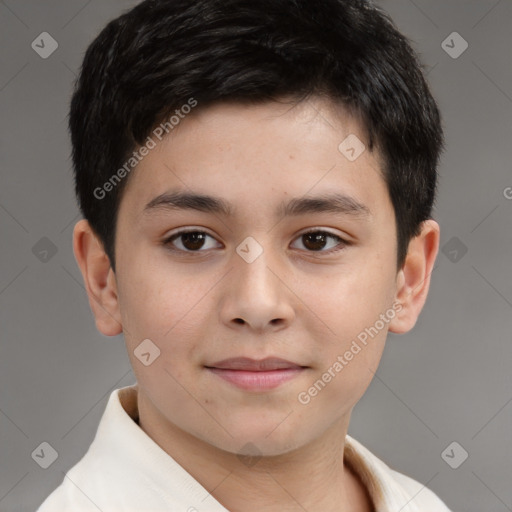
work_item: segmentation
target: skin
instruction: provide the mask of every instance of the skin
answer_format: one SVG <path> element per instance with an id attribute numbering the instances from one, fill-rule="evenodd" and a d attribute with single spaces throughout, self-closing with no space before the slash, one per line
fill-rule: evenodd
<path id="1" fill-rule="evenodd" d="M 353 408 L 368 387 L 380 361 L 388 331 L 407 333 L 414 325 L 426 299 L 439 243 L 439 225 L 433 220 L 424 221 L 420 234 L 410 242 L 405 265 L 397 272 L 395 214 L 380 169 L 379 153 L 365 151 L 352 163 L 337 148 L 350 132 L 364 141 L 364 132 L 357 119 L 318 96 L 296 105 L 274 102 L 251 106 L 220 104 L 193 111 L 139 163 L 131 174 L 121 202 L 116 235 L 116 273 L 112 269 L 101 244 L 85 220 L 78 221 L 74 230 L 74 253 L 83 276 L 98 331 L 109 337 L 123 332 L 137 382 L 141 428 L 231 511 L 373 511 L 367 492 L 343 458 L 344 442 Z M 259 359 L 274 355 L 308 367 L 293 379 L 265 393 L 240 390 L 205 369 L 206 364 L 237 355 Z M 326 212 L 289 217 L 276 217 L 275 210 L 282 201 L 336 191 L 349 195 L 370 209 L 368 217 Z M 191 210 L 158 209 L 147 215 L 144 206 L 158 195 L 175 188 L 221 197 L 234 205 L 234 217 Z M 374 325 L 381 315 L 394 307 L 401 310 L 307 405 L 298 402 L 298 394 L 308 390 L 366 328 Z M 188 243 L 181 237 L 174 240 L 174 252 L 162 240 L 183 228 L 196 228 L 208 234 L 202 247 Z M 150 366 L 144 366 L 133 354 L 137 346 L 148 337 L 162 352 Z M 235 250 L 250 235 L 259 243 L 264 253 L 248 264 Z M 339 239 L 327 237 L 319 249 L 301 235 L 312 227 L 352 242 L 341 247 Z M 260 456 L 251 467 L 236 455 L 242 452 Z"/>

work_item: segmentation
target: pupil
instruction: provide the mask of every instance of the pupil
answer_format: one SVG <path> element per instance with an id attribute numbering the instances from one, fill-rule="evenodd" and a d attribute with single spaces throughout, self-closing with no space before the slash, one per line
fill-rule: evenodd
<path id="1" fill-rule="evenodd" d="M 309 244 L 311 249 L 317 250 L 322 249 L 325 245 L 325 234 L 319 233 L 309 233 L 305 235 L 304 235 L 306 239 L 313 242 L 311 248 L 311 244 Z M 308 247 L 308 243 L 306 243 L 305 246 Z"/>
<path id="2" fill-rule="evenodd" d="M 191 232 L 189 233 L 185 233 L 182 235 L 183 239 L 183 244 L 187 249 L 191 250 L 200 249 L 204 242 L 204 234 L 199 232 Z"/>

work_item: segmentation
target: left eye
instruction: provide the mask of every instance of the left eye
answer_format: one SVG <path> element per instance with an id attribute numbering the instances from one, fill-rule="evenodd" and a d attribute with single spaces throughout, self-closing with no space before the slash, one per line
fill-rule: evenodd
<path id="1" fill-rule="evenodd" d="M 303 245 L 308 252 L 335 252 L 350 244 L 338 236 L 326 231 L 315 230 L 300 234 L 297 240 L 304 240 Z M 205 241 L 209 238 L 216 240 L 210 235 L 204 231 L 194 230 L 182 231 L 174 234 L 163 241 L 163 245 L 170 246 L 171 249 L 186 252 L 202 252 L 201 249 L 207 250 L 216 247 L 212 246 L 205 246 Z M 323 250 L 328 243 L 325 241 L 328 239 L 335 241 L 328 250 Z M 177 239 L 180 243 L 178 244 L 174 243 Z M 331 248 L 339 246 L 336 250 Z"/>
<path id="2" fill-rule="evenodd" d="M 313 230 L 302 234 L 298 237 L 298 240 L 304 240 L 307 242 L 302 244 L 308 247 L 306 249 L 312 249 L 307 252 L 326 252 L 331 253 L 343 249 L 344 246 L 349 244 L 344 240 L 338 236 L 326 231 L 317 230 Z M 320 250 L 325 247 L 326 243 L 326 239 L 329 239 L 338 241 L 328 250 Z M 341 246 L 336 249 L 332 250 L 332 247 L 336 247 Z"/>

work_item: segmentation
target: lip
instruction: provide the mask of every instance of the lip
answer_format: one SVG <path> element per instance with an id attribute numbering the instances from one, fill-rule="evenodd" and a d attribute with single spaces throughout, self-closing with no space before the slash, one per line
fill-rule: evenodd
<path id="1" fill-rule="evenodd" d="M 244 357 L 238 357 L 224 360 L 205 366 L 207 370 L 236 386 L 242 389 L 250 391 L 266 391 L 277 387 L 292 379 L 307 368 L 298 364 L 279 358 L 271 357 L 260 360 L 256 360 Z"/>
<path id="2" fill-rule="evenodd" d="M 296 368 L 301 368 L 302 366 L 298 364 L 281 358 L 273 357 L 268 357 L 260 360 L 244 357 L 235 357 L 218 361 L 206 367 L 213 368 L 231 370 L 244 370 L 253 372 L 264 371 L 278 370 Z"/>

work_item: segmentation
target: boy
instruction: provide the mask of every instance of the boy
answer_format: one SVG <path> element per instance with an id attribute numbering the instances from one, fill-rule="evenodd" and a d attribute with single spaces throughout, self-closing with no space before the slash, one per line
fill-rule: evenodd
<path id="1" fill-rule="evenodd" d="M 443 142 L 440 116 L 411 47 L 385 14 L 368 2 L 356 0 L 147 0 L 108 24 L 87 50 L 71 104 L 70 121 L 77 194 L 84 217 L 74 228 L 74 249 L 99 331 L 108 337 L 123 333 L 137 383 L 112 392 L 91 448 L 41 506 L 38 512 L 87 511 L 230 511 L 445 512 L 449 510 L 431 490 L 391 468 L 347 434 L 351 411 L 367 388 L 378 365 L 388 332 L 405 333 L 413 327 L 426 299 L 439 243 L 439 225 L 430 217 L 436 185 L 436 169 Z"/>

